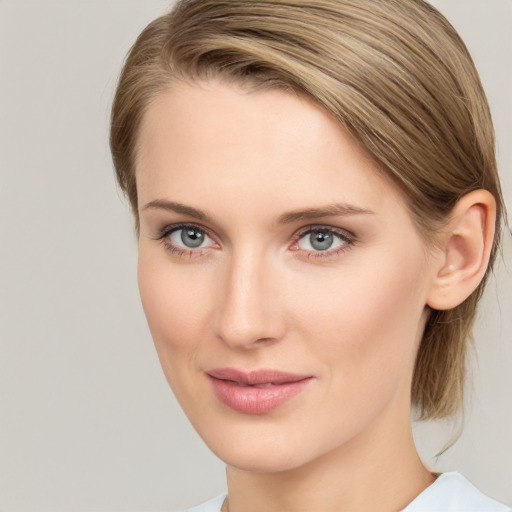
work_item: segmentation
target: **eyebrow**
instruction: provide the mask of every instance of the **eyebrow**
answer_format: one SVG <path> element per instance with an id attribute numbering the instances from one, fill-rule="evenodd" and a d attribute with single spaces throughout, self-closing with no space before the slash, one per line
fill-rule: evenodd
<path id="1" fill-rule="evenodd" d="M 362 214 L 374 214 L 373 211 L 348 204 L 335 203 L 319 207 L 315 207 L 287 212 L 279 216 L 277 220 L 277 224 L 289 224 L 300 220 L 311 219 L 333 216 L 346 216 Z M 202 210 L 176 202 L 167 200 L 157 199 L 146 204 L 142 210 L 153 209 L 161 209 L 183 214 L 207 222 L 213 222 L 213 218 L 209 214 Z"/>
<path id="2" fill-rule="evenodd" d="M 347 204 L 336 203 L 323 206 L 310 208 L 303 210 L 292 211 L 283 214 L 278 217 L 277 222 L 279 224 L 285 224 L 306 219 L 312 219 L 333 216 L 347 216 L 359 214 L 371 214 L 375 213 L 370 210 Z"/>
<path id="3" fill-rule="evenodd" d="M 183 214 L 205 221 L 212 221 L 212 218 L 205 212 L 196 208 L 189 206 L 176 202 L 159 199 L 152 201 L 148 203 L 143 207 L 143 211 L 150 209 L 161 209 L 174 212 Z"/>

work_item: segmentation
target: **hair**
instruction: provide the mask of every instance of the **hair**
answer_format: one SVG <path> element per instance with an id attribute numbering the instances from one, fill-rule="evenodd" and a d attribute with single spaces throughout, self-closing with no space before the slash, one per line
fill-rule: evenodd
<path id="1" fill-rule="evenodd" d="M 488 269 L 480 285 L 463 303 L 451 310 L 431 310 L 418 351 L 412 385 L 412 404 L 418 412 L 419 419 L 436 419 L 451 416 L 463 410 L 467 352 L 477 306 L 499 247 L 501 219 L 504 208 L 496 166 L 494 132 L 489 108 L 479 77 L 467 48 L 450 23 L 435 9 L 423 0 L 181 0 L 169 13 L 154 20 L 143 30 L 130 50 L 120 76 L 112 108 L 110 144 L 119 185 L 130 201 L 138 231 L 136 168 L 138 135 L 145 112 L 153 99 L 179 81 L 207 80 L 217 78 L 256 89 L 279 88 L 307 95 L 333 115 L 374 160 L 379 168 L 402 192 L 415 223 L 427 242 L 435 242 L 435 235 L 449 218 L 452 208 L 462 196 L 476 189 L 487 189 L 497 201 L 496 233 Z"/>

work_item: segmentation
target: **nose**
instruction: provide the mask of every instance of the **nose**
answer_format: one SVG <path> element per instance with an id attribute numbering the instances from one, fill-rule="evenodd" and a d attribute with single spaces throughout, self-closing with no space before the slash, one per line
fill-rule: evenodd
<path id="1" fill-rule="evenodd" d="M 279 277 L 275 269 L 260 255 L 254 252 L 247 253 L 233 256 L 222 277 L 222 284 L 219 291 L 222 295 L 217 313 L 216 334 L 223 342 L 233 348 L 240 349 L 250 349 L 278 340 L 283 337 L 285 330 L 285 323 L 283 311 L 279 304 Z"/>

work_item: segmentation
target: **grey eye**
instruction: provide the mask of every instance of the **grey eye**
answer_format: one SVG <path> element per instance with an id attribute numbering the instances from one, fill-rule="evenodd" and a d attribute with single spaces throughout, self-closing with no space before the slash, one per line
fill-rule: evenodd
<path id="1" fill-rule="evenodd" d="M 329 249 L 333 249 L 349 243 L 343 237 L 327 229 L 316 229 L 309 232 L 302 236 L 298 243 L 300 249 L 308 251 L 325 251 Z"/>
<path id="2" fill-rule="evenodd" d="M 204 239 L 204 234 L 195 229 L 181 229 L 181 239 L 184 244 L 188 247 L 194 248 L 199 247 L 202 243 Z"/>
<path id="3" fill-rule="evenodd" d="M 315 231 L 309 234 L 309 241 L 312 247 L 317 250 L 321 251 L 329 249 L 333 243 L 333 235 L 324 231 Z"/>
<path id="4" fill-rule="evenodd" d="M 169 236 L 171 242 L 177 246 L 180 246 L 193 249 L 202 246 L 205 241 L 209 238 L 204 232 L 196 228 L 190 227 L 182 228 L 173 231 Z"/>

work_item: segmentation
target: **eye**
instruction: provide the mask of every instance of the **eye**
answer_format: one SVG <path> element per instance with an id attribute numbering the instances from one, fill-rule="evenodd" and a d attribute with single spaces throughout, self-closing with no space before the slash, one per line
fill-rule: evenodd
<path id="1" fill-rule="evenodd" d="M 215 243 L 205 230 L 196 225 L 190 224 L 179 224 L 165 227 L 159 234 L 157 239 L 164 242 L 166 249 L 176 254 L 191 256 L 200 254 L 202 249 L 215 245 Z"/>
<path id="2" fill-rule="evenodd" d="M 211 239 L 201 230 L 196 227 L 186 227 L 178 229 L 171 232 L 168 236 L 171 242 L 177 246 L 183 245 L 187 248 L 193 249 L 201 247 L 204 242 Z"/>
<path id="3" fill-rule="evenodd" d="M 324 254 L 314 254 L 314 256 L 324 256 L 335 254 L 348 249 L 354 242 L 354 237 L 347 233 L 331 227 L 326 227 L 321 226 L 312 228 L 307 231 L 302 233 L 296 243 L 296 249 L 303 251 L 314 253 L 326 253 Z"/>

